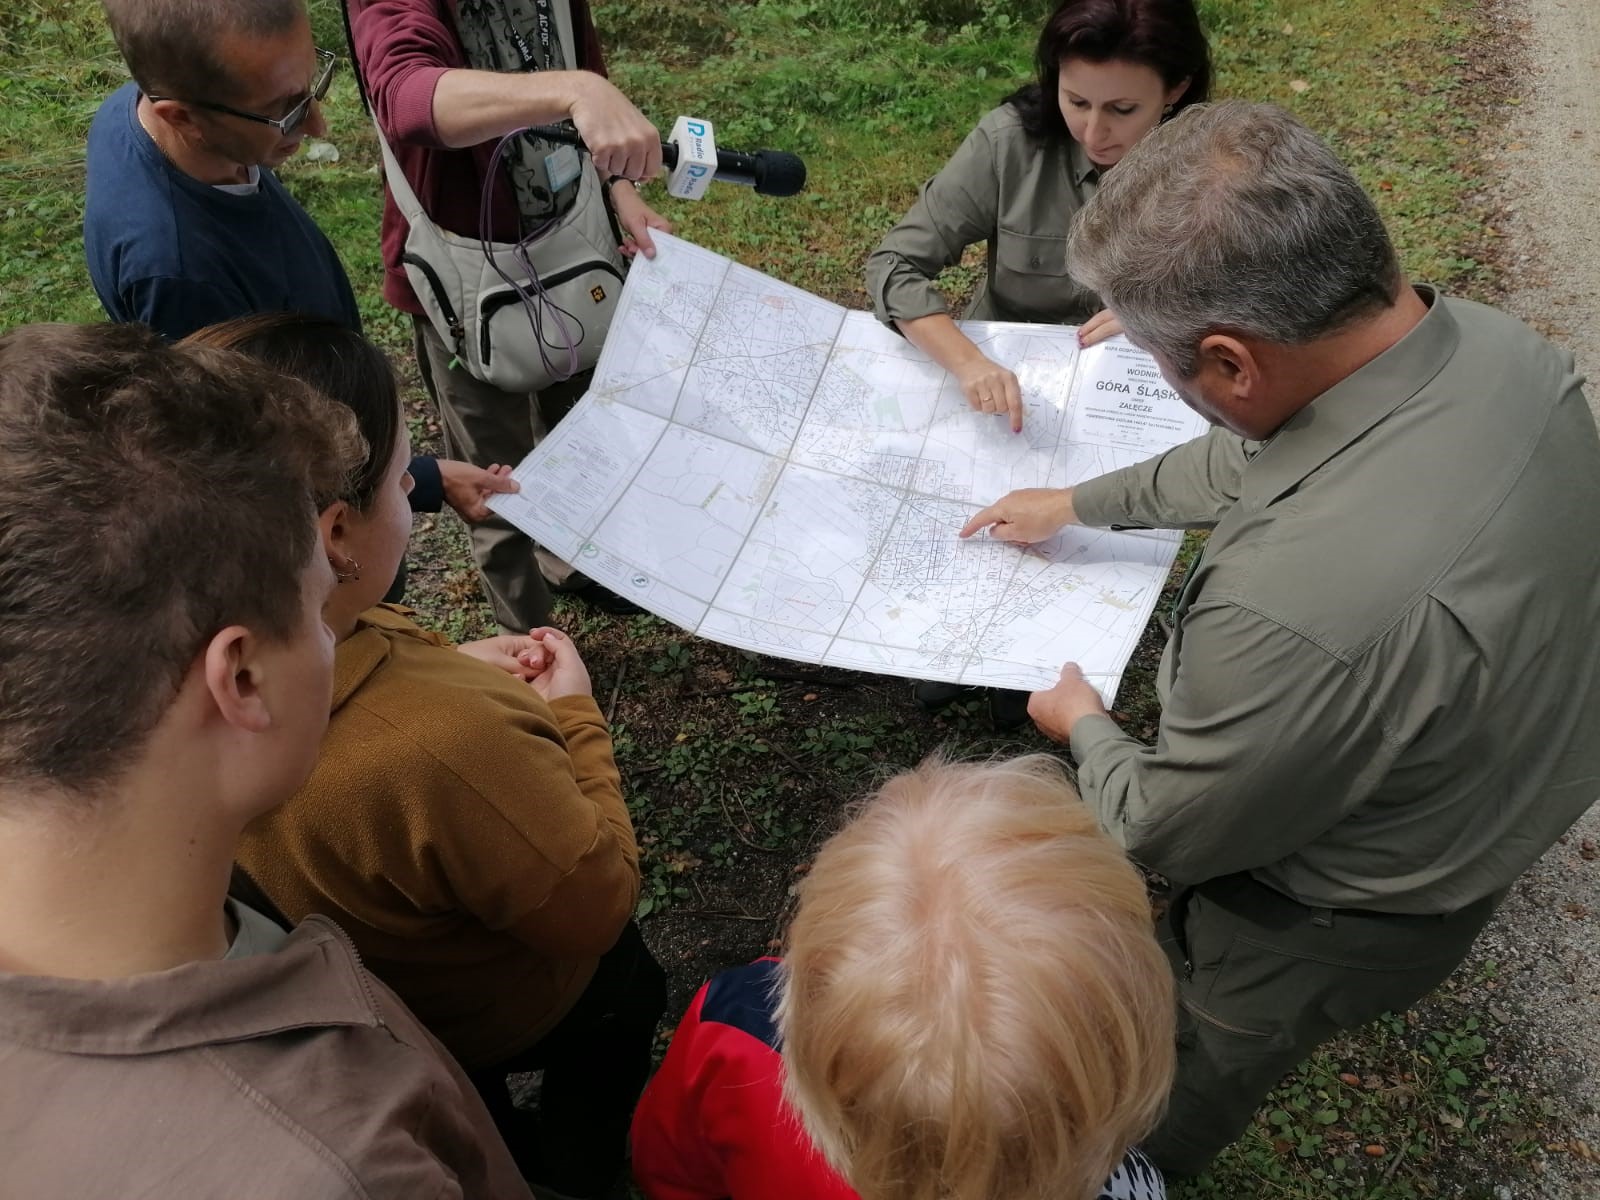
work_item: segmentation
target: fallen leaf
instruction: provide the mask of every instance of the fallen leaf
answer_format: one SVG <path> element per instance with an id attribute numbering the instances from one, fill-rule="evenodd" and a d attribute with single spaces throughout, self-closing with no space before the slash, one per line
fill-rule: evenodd
<path id="1" fill-rule="evenodd" d="M 1526 143 L 1522 141 L 1515 141 L 1508 144 L 1505 148 L 1509 151 L 1520 151 L 1527 148 Z"/>
<path id="2" fill-rule="evenodd" d="M 1281 31 L 1286 35 L 1292 35 L 1295 31 L 1295 26 L 1291 23 L 1285 23 Z"/>
<path id="3" fill-rule="evenodd" d="M 1593 840 L 1585 837 L 1580 844 L 1579 853 L 1581 858 L 1587 861 L 1593 861 L 1600 857 L 1600 851 Z"/>
<path id="4" fill-rule="evenodd" d="M 1274 1152 L 1280 1156 L 1287 1156 L 1294 1148 L 1292 1143 L 1279 1137 L 1271 1142 L 1271 1146 Z"/>
<path id="5" fill-rule="evenodd" d="M 1306 92 L 1310 86 L 1308 82 L 1302 79 L 1295 79 L 1289 83 L 1290 90 L 1298 94 Z"/>
<path id="6" fill-rule="evenodd" d="M 1568 902 L 1563 905 L 1563 911 L 1570 919 L 1579 920 L 1586 918 L 1590 915 L 1590 910 L 1583 904 L 1576 902 Z"/>

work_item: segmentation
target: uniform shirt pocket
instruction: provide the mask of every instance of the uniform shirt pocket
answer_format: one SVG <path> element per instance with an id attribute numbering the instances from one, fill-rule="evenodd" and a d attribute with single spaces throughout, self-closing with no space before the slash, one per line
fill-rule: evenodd
<path id="1" fill-rule="evenodd" d="M 996 233 L 995 264 L 990 300 L 998 318 L 1043 323 L 1080 322 L 1099 310 L 1098 298 L 1068 274 L 1066 255 L 1067 237 L 1016 232 L 1001 225 Z"/>
<path id="2" fill-rule="evenodd" d="M 1012 274 L 1026 276 L 1067 276 L 1066 238 L 1016 232 L 1001 226 L 997 234 L 997 259 L 1001 270 Z"/>

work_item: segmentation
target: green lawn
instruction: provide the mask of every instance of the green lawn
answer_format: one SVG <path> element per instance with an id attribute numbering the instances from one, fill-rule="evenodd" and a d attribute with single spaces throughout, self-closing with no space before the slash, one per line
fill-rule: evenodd
<path id="1" fill-rule="evenodd" d="M 1042 6 L 963 0 L 607 0 L 596 7 L 613 77 L 663 128 L 684 111 L 711 117 L 728 147 L 775 146 L 805 155 L 812 179 L 805 195 L 787 201 L 722 187 L 697 206 L 656 199 L 685 236 L 832 299 L 862 306 L 862 260 L 972 124 L 1025 74 Z M 975 753 L 1042 748 L 1036 735 L 995 736 L 975 705 L 933 721 L 908 704 L 904 683 L 747 657 L 693 640 L 654 618 L 619 619 L 566 611 L 609 716 L 645 853 L 645 928 L 682 998 L 707 970 L 760 953 L 780 927 L 789 881 L 849 798 L 938 745 Z M 1475 148 L 1496 98 L 1461 86 L 1480 15 L 1476 0 L 1398 4 L 1369 0 L 1202 0 L 1218 63 L 1218 94 L 1276 100 L 1332 138 L 1380 201 L 1413 275 L 1485 297 L 1493 285 L 1482 213 L 1473 202 Z M 1249 1134 L 1206 1178 L 1176 1190 L 1184 1198 L 1490 1196 L 1492 1184 L 1514 1179 L 1538 1144 L 1559 1137 L 1559 1122 L 1508 1082 L 1503 1064 L 1520 1053 L 1509 1031 L 1482 1015 L 1494 964 L 1465 967 L 1437 999 L 1327 1048 L 1276 1093 Z M 0 285 L 6 324 L 99 317 L 81 262 L 82 138 L 98 101 L 125 77 L 91 0 L 14 0 L 0 14 Z M 338 163 L 293 162 L 283 176 L 340 248 L 371 331 L 407 367 L 405 328 L 379 300 L 377 154 L 347 71 L 327 106 Z M 487 624 L 456 522 L 422 519 L 413 554 L 413 601 L 434 626 L 459 638 Z M 1151 683 L 1160 634 L 1152 629 L 1136 657 L 1118 704 L 1129 729 L 1148 735 L 1157 718 Z M 312 0 L 320 44 L 343 48 L 336 5 Z M 434 427 L 414 394 L 414 429 L 425 441 Z M 951 273 L 951 288 L 971 286 L 975 258 Z"/>

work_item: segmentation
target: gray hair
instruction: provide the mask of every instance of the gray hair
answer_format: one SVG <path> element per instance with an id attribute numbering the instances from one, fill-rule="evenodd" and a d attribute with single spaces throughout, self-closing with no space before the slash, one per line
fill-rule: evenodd
<path id="1" fill-rule="evenodd" d="M 144 93 L 195 101 L 231 99 L 236 93 L 236 83 L 216 56 L 216 45 L 222 34 L 243 34 L 256 37 L 280 34 L 307 17 L 304 0 L 102 0 L 111 30 L 129 72 Z"/>
<path id="2" fill-rule="evenodd" d="M 1229 101 L 1191 107 L 1144 137 L 1108 175 L 1073 224 L 1068 247 L 1069 268 L 1076 278 L 1096 291 L 1135 340 L 1167 361 L 1184 379 L 1195 374 L 1199 342 L 1208 334 L 1224 331 L 1285 345 L 1306 344 L 1392 305 L 1402 280 L 1396 254 L 1373 202 L 1328 146 L 1292 115 L 1273 105 Z"/>

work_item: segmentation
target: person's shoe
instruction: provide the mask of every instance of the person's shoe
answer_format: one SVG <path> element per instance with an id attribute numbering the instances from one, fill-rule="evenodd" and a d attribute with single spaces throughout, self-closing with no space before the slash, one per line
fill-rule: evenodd
<path id="1" fill-rule="evenodd" d="M 615 616 L 631 616 L 643 614 L 647 611 L 635 603 L 599 584 L 590 582 L 587 586 L 566 592 L 575 599 L 600 612 Z"/>
<path id="2" fill-rule="evenodd" d="M 915 684 L 912 690 L 913 700 L 927 712 L 936 712 L 958 701 L 975 695 L 980 690 L 974 686 L 938 681 L 920 681 Z"/>
<path id="3" fill-rule="evenodd" d="M 988 701 L 990 720 L 996 730 L 1008 731 L 1020 728 L 1029 723 L 1028 704 L 1031 693 L 1027 691 L 1004 689 L 994 689 L 989 692 Z"/>

